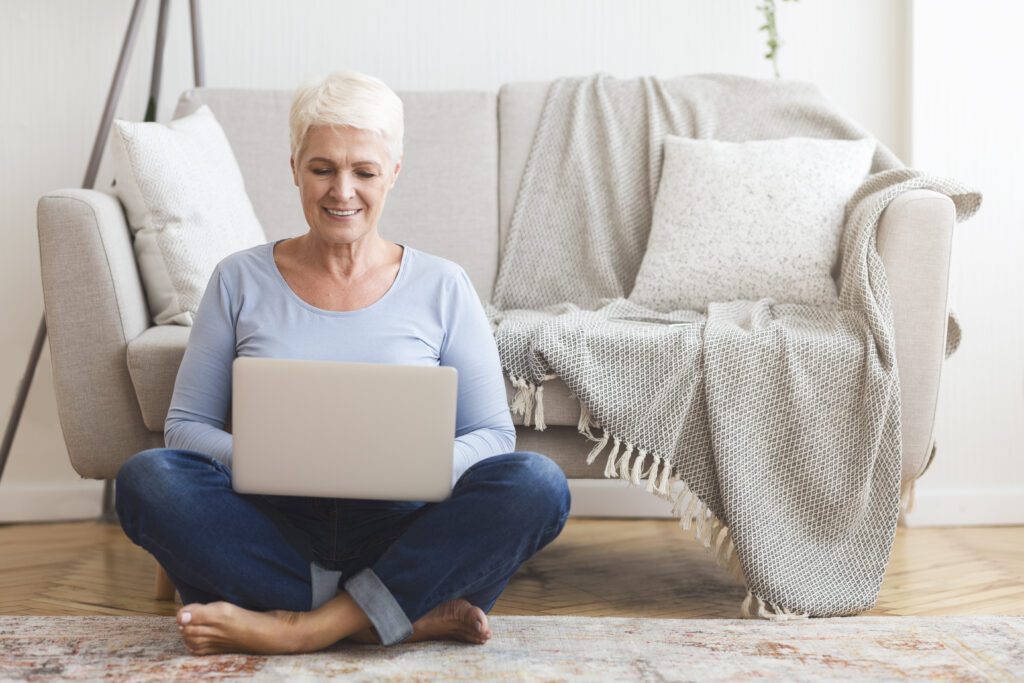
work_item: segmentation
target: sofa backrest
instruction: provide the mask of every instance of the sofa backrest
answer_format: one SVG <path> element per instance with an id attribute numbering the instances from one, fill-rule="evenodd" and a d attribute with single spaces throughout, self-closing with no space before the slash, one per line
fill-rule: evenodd
<path id="1" fill-rule="evenodd" d="M 497 96 L 491 92 L 398 92 L 405 109 L 404 156 L 399 178 L 388 197 L 379 228 L 382 237 L 452 260 L 465 268 L 482 300 L 489 301 L 497 272 L 499 247 Z M 178 118 L 207 103 L 222 126 L 237 158 L 251 201 L 267 235 L 272 240 L 305 233 L 308 229 L 289 165 L 288 115 L 292 91 L 197 88 L 182 93 L 174 117 Z"/>

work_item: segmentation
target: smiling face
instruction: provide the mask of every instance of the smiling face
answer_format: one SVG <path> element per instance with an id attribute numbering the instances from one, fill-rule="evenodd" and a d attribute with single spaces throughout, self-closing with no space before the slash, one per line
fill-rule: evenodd
<path id="1" fill-rule="evenodd" d="M 305 216 L 311 231 L 318 238 L 332 244 L 348 244 L 377 236 L 378 222 L 388 194 L 398 176 L 401 164 L 396 161 L 392 166 L 384 141 L 376 134 L 367 130 L 339 126 L 317 125 L 309 128 L 299 152 L 300 158 L 290 158 L 294 180 L 299 190 Z"/>

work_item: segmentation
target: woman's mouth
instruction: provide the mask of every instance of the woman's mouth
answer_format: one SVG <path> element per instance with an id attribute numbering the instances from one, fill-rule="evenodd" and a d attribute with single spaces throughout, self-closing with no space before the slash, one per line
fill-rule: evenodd
<path id="1" fill-rule="evenodd" d="M 340 210 L 331 209 L 326 207 L 323 207 L 326 213 L 334 220 L 346 220 L 352 218 L 362 211 L 362 209 Z"/>

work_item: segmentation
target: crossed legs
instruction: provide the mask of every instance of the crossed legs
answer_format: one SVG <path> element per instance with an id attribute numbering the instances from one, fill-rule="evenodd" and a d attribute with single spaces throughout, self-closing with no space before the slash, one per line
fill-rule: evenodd
<path id="1" fill-rule="evenodd" d="M 179 628 L 193 652 L 295 652 L 320 650 L 344 638 L 387 645 L 430 638 L 449 638 L 483 643 L 489 634 L 486 615 L 519 566 L 560 534 L 568 514 L 570 499 L 563 472 L 550 458 L 533 452 L 514 452 L 485 459 L 464 472 L 447 500 L 418 508 L 403 521 L 401 533 L 368 565 L 344 581 L 344 591 L 313 610 L 310 558 L 301 539 L 287 538 L 254 497 L 233 492 L 228 469 L 209 456 L 184 450 L 152 449 L 132 456 L 118 473 L 116 507 L 127 536 L 157 557 L 186 603 L 178 615 Z"/>

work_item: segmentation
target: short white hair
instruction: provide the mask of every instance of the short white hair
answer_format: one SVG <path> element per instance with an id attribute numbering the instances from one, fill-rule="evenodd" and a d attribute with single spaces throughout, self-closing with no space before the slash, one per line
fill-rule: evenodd
<path id="1" fill-rule="evenodd" d="M 291 153 L 297 162 L 309 128 L 316 125 L 336 125 L 368 130 L 378 134 L 385 144 L 393 165 L 401 158 L 403 150 L 404 112 L 402 100 L 381 80 L 368 75 L 341 69 L 301 86 L 295 91 L 289 116 Z"/>

